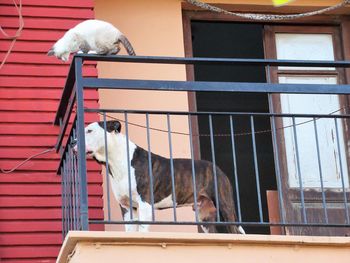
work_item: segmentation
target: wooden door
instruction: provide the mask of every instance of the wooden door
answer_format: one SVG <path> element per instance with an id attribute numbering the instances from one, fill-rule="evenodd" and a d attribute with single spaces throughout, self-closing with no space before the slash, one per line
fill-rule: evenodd
<path id="1" fill-rule="evenodd" d="M 282 182 L 280 187 L 282 200 L 281 218 L 287 223 L 298 223 L 317 224 L 321 223 L 334 224 L 349 224 L 349 202 L 349 122 L 343 119 L 297 118 L 275 118 L 277 143 L 275 147 L 278 153 L 278 163 Z M 267 58 L 302 60 L 342 60 L 339 29 L 334 26 L 266 26 L 264 39 L 265 43 L 265 53 Z M 345 96 L 327 95 L 276 94 L 271 96 L 270 111 L 278 113 L 314 114 L 339 114 L 346 113 L 348 107 Z M 318 84 L 335 84 L 344 83 L 344 73 L 341 69 L 331 68 L 315 68 L 280 67 L 270 69 L 271 81 L 278 83 Z M 350 228 L 306 227 L 285 227 L 286 234 L 305 235 L 345 235 L 350 234 Z"/>

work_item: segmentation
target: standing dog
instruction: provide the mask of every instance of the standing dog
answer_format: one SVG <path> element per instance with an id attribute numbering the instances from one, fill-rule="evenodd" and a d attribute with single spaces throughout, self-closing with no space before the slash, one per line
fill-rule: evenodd
<path id="1" fill-rule="evenodd" d="M 115 197 L 121 205 L 124 221 L 131 221 L 130 212 L 133 208 L 133 218 L 142 221 L 150 221 L 152 217 L 150 182 L 149 170 L 148 163 L 149 153 L 129 140 L 129 152 L 130 168 L 128 165 L 126 136 L 121 133 L 121 124 L 117 121 L 107 121 L 105 130 L 103 122 L 95 122 L 89 125 L 85 129 L 86 153 L 97 161 L 104 164 L 106 163 L 105 145 L 105 133 L 107 137 L 108 161 L 109 173 L 111 185 Z M 216 219 L 215 191 L 214 186 L 213 164 L 207 161 L 197 160 L 194 163 L 196 180 L 198 219 L 203 222 L 210 221 L 215 223 Z M 155 209 L 173 208 L 171 176 L 171 166 L 170 159 L 162 157 L 151 152 L 151 167 L 153 176 L 154 206 Z M 192 164 L 191 159 L 173 159 L 176 200 L 176 206 L 183 205 L 190 205 L 194 203 L 194 198 L 192 176 Z M 229 181 L 226 175 L 216 166 L 219 206 L 219 213 L 223 219 L 223 221 L 232 222 L 236 221 L 232 189 Z M 229 225 L 226 227 L 228 233 L 240 233 L 245 234 L 243 228 L 239 226 Z M 215 226 L 202 226 L 203 232 L 217 232 Z M 137 226 L 133 225 L 126 225 L 126 231 L 134 231 Z M 148 231 L 148 225 L 139 225 L 139 231 Z M 132 200 L 132 207 L 130 207 L 129 190 L 129 182 L 131 186 Z M 77 146 L 73 147 L 77 152 Z M 130 183 L 129 180 L 129 171 L 130 173 Z"/>

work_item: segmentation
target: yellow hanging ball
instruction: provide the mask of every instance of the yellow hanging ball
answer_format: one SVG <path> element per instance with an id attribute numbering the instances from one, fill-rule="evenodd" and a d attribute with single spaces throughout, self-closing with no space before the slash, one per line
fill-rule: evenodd
<path id="1" fill-rule="evenodd" d="M 274 7 L 275 6 L 281 6 L 289 3 L 295 0 L 273 0 Z"/>

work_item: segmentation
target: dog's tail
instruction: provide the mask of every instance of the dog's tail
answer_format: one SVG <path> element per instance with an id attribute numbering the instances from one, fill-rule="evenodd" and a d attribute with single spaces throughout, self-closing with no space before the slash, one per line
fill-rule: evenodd
<path id="1" fill-rule="evenodd" d="M 119 38 L 120 42 L 122 43 L 125 48 L 127 52 L 130 56 L 136 56 L 136 54 L 131 44 L 127 38 L 126 36 L 122 35 Z"/>
<path id="2" fill-rule="evenodd" d="M 237 217 L 236 215 L 232 189 L 231 184 L 229 180 L 225 174 L 218 168 L 217 171 L 218 184 L 219 200 L 219 210 L 224 222 L 235 222 L 237 221 Z M 227 225 L 227 233 L 245 234 L 245 233 L 244 229 L 240 226 L 234 225 Z"/>

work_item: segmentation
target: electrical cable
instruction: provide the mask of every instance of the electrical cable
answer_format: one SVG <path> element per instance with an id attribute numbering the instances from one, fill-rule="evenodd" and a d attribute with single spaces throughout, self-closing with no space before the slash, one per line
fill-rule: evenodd
<path id="1" fill-rule="evenodd" d="M 13 168 L 9 170 L 5 170 L 1 168 L 0 171 L 5 174 L 8 174 L 13 172 L 26 163 L 32 159 L 36 157 L 53 151 L 57 149 L 54 147 L 46 149 L 44 151 L 37 153 L 29 157 L 23 161 L 21 162 Z"/>
<path id="2" fill-rule="evenodd" d="M 11 36 L 5 32 L 1 26 L 0 27 L 0 32 L 4 35 L 6 39 L 11 39 L 12 41 L 8 50 L 3 60 L 0 65 L 0 70 L 1 70 L 10 54 L 12 51 L 17 39 L 18 39 L 21 34 L 24 27 L 24 22 L 22 14 L 22 0 L 19 0 L 19 4 L 17 6 L 17 3 L 13 0 L 14 6 L 16 7 L 19 17 L 19 27 L 16 32 L 14 36 Z"/>

